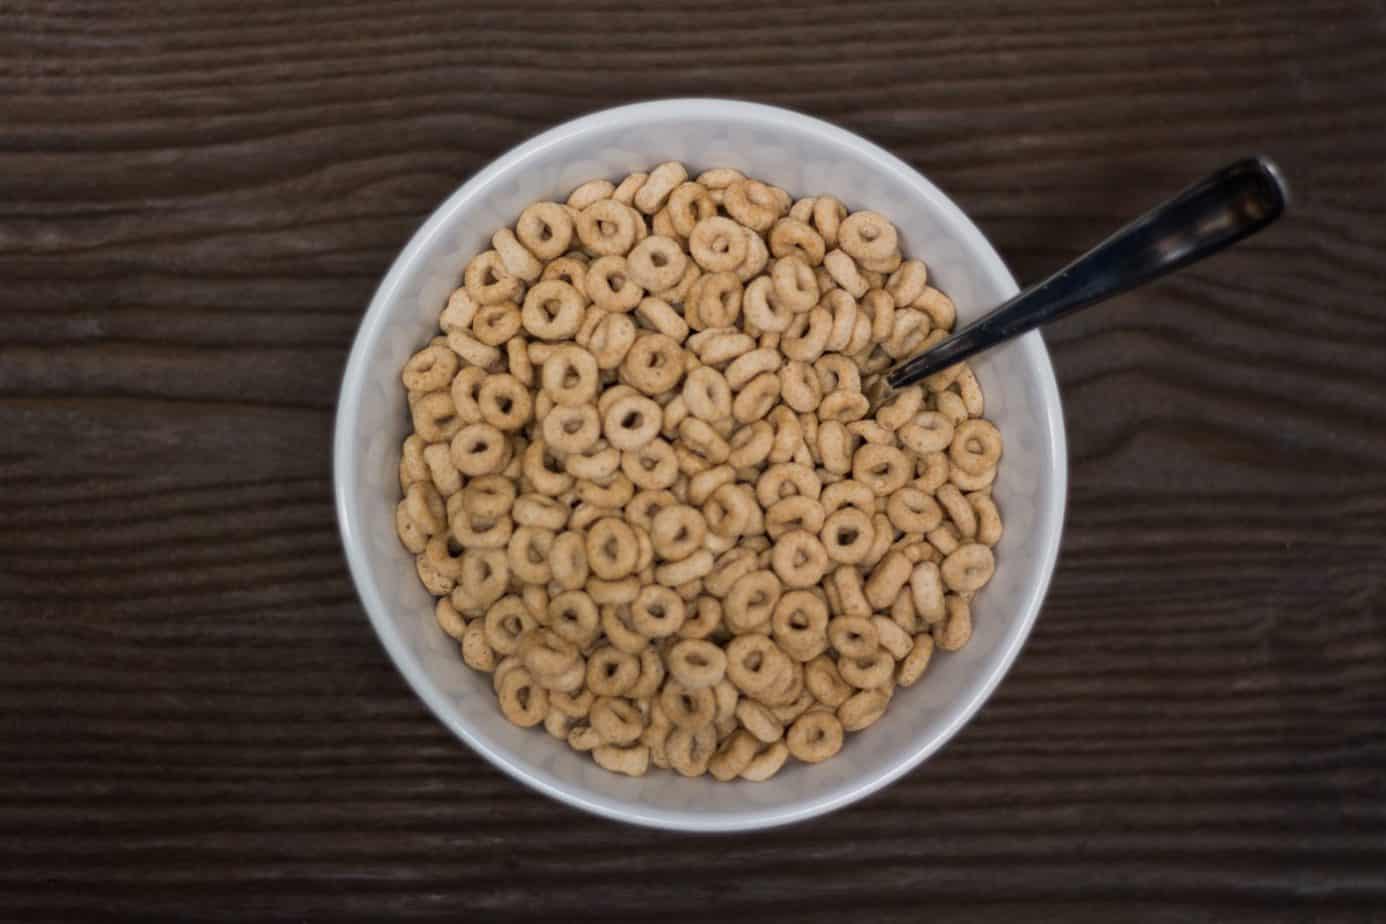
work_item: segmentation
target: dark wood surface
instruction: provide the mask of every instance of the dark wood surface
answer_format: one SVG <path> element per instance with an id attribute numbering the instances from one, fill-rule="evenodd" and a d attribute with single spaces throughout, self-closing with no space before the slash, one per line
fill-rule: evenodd
<path id="1" fill-rule="evenodd" d="M 911 2 L 655 5 L 386 2 L 72 2 L 0 2 L 0 920 L 409 920 L 1161 921 L 1382 920 L 1386 904 L 1386 9 L 1379 2 Z M 570 116 L 639 97 L 730 95 L 797 107 L 857 130 L 910 160 L 961 202 L 1024 280 L 1064 262 L 1128 217 L 1223 162 L 1258 149 L 1279 158 L 1295 190 L 1291 217 L 1240 249 L 1047 332 L 1066 402 L 1072 489 L 1065 549 L 1046 609 L 1024 654 L 993 700 L 943 753 L 880 795 L 825 819 L 763 834 L 709 839 L 630 829 L 579 814 L 524 790 L 476 758 L 427 714 L 391 667 L 352 592 L 330 504 L 329 438 L 339 375 L 356 325 L 379 277 L 420 220 L 463 179 L 513 143 Z"/>

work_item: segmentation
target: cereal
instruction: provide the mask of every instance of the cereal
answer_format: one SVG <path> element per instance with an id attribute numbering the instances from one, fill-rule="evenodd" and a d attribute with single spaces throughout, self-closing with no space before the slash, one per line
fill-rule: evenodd
<path id="1" fill-rule="evenodd" d="M 885 714 L 895 689 L 920 683 L 936 653 L 958 651 L 972 636 L 972 600 L 993 575 L 1004 524 L 992 491 L 1003 445 L 973 370 L 962 362 L 872 409 L 863 382 L 902 357 L 947 337 L 957 312 L 883 214 L 849 209 L 829 194 L 799 198 L 725 167 L 697 174 L 671 161 L 622 179 L 585 182 L 561 202 L 536 202 L 470 260 L 439 318 L 441 333 L 408 359 L 400 373 L 414 429 L 403 446 L 395 527 L 435 605 L 435 621 L 472 669 L 490 673 L 501 713 L 518 726 L 539 726 L 610 771 L 639 777 L 654 767 L 724 781 L 770 780 L 790 761 L 820 763 Z"/>

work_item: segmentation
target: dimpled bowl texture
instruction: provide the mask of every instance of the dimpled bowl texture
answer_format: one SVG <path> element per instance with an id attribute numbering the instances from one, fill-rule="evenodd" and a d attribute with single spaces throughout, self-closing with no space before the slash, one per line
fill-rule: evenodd
<path id="1" fill-rule="evenodd" d="M 525 784 L 579 808 L 629 823 L 690 831 L 743 831 L 807 819 L 860 799 L 902 775 L 943 745 L 975 713 L 1011 665 L 1037 616 L 1057 557 L 1066 495 L 1066 451 L 1059 398 L 1048 355 L 1036 332 L 973 360 L 991 418 L 1004 434 L 1004 455 L 994 491 L 1005 525 L 995 576 L 974 602 L 974 634 L 962 652 L 936 654 L 924 677 L 911 689 L 898 691 L 880 722 L 848 737 L 838 756 L 814 767 L 792 761 L 767 783 L 725 783 L 654 769 L 641 779 L 613 775 L 541 730 L 516 728 L 501 716 L 489 677 L 464 665 L 458 647 L 434 622 L 433 603 L 395 534 L 394 509 L 400 497 L 397 469 L 409 422 L 400 371 L 407 358 L 435 335 L 440 312 L 472 255 L 489 248 L 489 237 L 536 200 L 562 200 L 580 182 L 599 177 L 615 179 L 671 159 L 685 163 L 692 173 L 715 166 L 730 166 L 799 195 L 834 194 L 852 210 L 878 209 L 899 227 L 903 253 L 926 261 L 932 283 L 953 298 L 963 323 L 1015 294 L 1015 281 L 981 233 L 945 195 L 907 165 L 878 147 L 830 124 L 786 110 L 734 101 L 699 99 L 649 102 L 603 111 L 563 124 L 517 147 L 482 170 L 441 205 L 408 243 L 381 284 L 362 322 L 344 375 L 333 441 L 336 502 L 348 564 L 369 617 L 400 672 L 441 721 L 483 757 Z"/>

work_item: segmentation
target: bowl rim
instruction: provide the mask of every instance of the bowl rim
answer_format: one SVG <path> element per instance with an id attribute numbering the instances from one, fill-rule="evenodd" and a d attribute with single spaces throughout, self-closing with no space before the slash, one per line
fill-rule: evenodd
<path id="1" fill-rule="evenodd" d="M 646 827 L 687 832 L 720 833 L 765 829 L 803 821 L 851 804 L 886 787 L 943 747 L 976 713 L 1008 673 L 1030 633 L 1050 585 L 1062 537 L 1067 501 L 1067 449 L 1060 395 L 1050 359 L 1038 330 L 1014 341 L 1037 371 L 1041 404 L 1047 417 L 1048 445 L 1040 450 L 1049 456 L 1057 508 L 1052 536 L 1042 550 L 1041 575 L 1018 616 L 1018 627 L 974 695 L 954 707 L 951 721 L 894 765 L 837 792 L 780 807 L 727 814 L 658 809 L 643 805 L 588 797 L 531 775 L 503 750 L 488 746 L 458 717 L 445 694 L 414 655 L 389 616 L 390 608 L 369 573 L 367 546 L 353 512 L 348 486 L 355 482 L 360 460 L 356 451 L 361 399 L 370 351 L 386 323 L 389 308 L 424 246 L 496 178 L 544 149 L 596 129 L 639 124 L 652 117 L 678 114 L 713 119 L 732 115 L 802 132 L 830 145 L 850 147 L 884 171 L 901 174 L 960 228 L 967 253 L 975 256 L 979 269 L 1003 282 L 1013 294 L 1019 287 L 988 239 L 954 201 L 916 169 L 873 142 L 821 119 L 784 108 L 737 100 L 710 98 L 671 98 L 622 105 L 593 112 L 555 126 L 506 151 L 481 169 L 438 205 L 399 252 L 375 292 L 357 330 L 342 377 L 333 434 L 333 495 L 344 552 L 353 583 L 379 640 L 407 684 L 444 726 L 492 765 L 519 782 L 565 804 L 605 818 Z"/>

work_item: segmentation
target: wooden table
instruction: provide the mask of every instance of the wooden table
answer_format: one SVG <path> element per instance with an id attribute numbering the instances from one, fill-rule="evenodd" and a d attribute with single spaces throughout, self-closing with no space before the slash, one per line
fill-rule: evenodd
<path id="1" fill-rule="evenodd" d="M 1381 920 L 1386 890 L 1386 12 L 1379 2 L 831 2 L 796 0 L 769 10 L 718 0 L 688 8 L 442 3 L 130 3 L 0 3 L 0 630 L 0 920 L 445 920 L 1066 921 Z M 1279 159 L 1296 193 L 1290 218 L 1234 252 L 1046 332 L 1062 384 L 1071 450 L 1071 502 L 1063 556 L 1046 609 L 1017 667 L 977 719 L 941 754 L 880 795 L 825 819 L 759 835 L 694 838 L 619 827 L 552 803 L 493 771 L 431 719 L 391 666 L 364 617 L 343 563 L 330 496 L 329 439 L 339 377 L 354 330 L 377 281 L 418 222 L 467 176 L 514 143 L 575 114 L 634 99 L 684 94 L 746 97 L 814 112 L 884 144 L 926 172 L 973 216 L 1024 281 L 1060 264 L 1139 211 L 1225 161 L 1260 150 Z"/>

